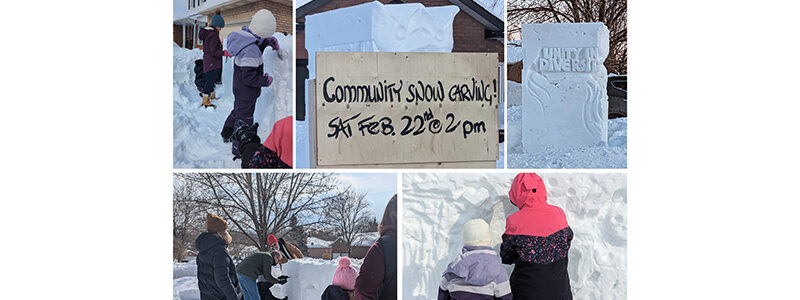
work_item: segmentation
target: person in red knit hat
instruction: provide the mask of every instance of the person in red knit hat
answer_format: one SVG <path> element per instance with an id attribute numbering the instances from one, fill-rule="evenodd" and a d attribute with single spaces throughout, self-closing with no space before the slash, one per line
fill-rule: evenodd
<path id="1" fill-rule="evenodd" d="M 277 263 L 281 264 L 285 263 L 292 259 L 303 258 L 304 256 L 300 250 L 296 247 L 287 241 L 282 238 L 277 238 L 271 234 L 267 238 L 267 242 L 273 251 L 278 251 L 282 256 Z"/>

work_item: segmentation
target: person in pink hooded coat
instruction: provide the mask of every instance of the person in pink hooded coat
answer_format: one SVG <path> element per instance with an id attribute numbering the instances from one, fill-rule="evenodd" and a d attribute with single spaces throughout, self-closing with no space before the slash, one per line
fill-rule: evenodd
<path id="1" fill-rule="evenodd" d="M 506 229 L 503 235 L 500 253 L 503 264 L 514 264 L 515 266 L 510 278 L 511 289 L 514 299 L 548 299 L 553 300 L 572 299 L 568 271 L 567 273 L 568 253 L 573 236 L 573 232 L 567 223 L 566 216 L 561 208 L 548 204 L 545 185 L 540 177 L 533 173 L 521 173 L 516 176 L 509 192 L 510 201 L 520 209 L 506 218 Z"/>

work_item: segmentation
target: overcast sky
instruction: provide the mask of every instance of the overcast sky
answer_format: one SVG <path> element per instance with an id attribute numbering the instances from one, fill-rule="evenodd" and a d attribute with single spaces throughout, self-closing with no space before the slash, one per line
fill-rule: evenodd
<path id="1" fill-rule="evenodd" d="M 397 193 L 397 177 L 396 173 L 337 173 L 337 177 L 342 184 L 351 186 L 355 191 L 367 193 L 366 198 L 374 212 L 378 222 L 381 220 L 384 209 L 391 197 Z"/>

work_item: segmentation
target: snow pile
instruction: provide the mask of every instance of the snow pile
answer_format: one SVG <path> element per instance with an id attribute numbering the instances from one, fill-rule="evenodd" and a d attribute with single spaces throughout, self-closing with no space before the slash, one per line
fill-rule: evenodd
<path id="1" fill-rule="evenodd" d="M 338 266 L 338 260 L 328 260 L 309 258 L 291 260 L 282 266 L 282 272 L 277 266 L 273 268 L 272 272 L 274 277 L 285 275 L 290 277 L 285 285 L 275 285 L 270 289 L 275 297 L 282 298 L 285 296 L 292 300 L 318 300 L 321 296 L 327 286 L 331 284 L 335 270 Z M 351 259 L 351 266 L 360 271 L 360 267 L 363 261 L 360 259 Z"/>
<path id="2" fill-rule="evenodd" d="M 293 300 L 318 300 L 327 286 L 331 284 L 335 270 L 338 266 L 338 260 L 326 260 L 309 258 L 291 260 L 282 266 L 282 272 L 279 266 L 272 267 L 272 273 L 275 278 L 281 275 L 290 276 L 285 285 L 274 285 L 271 289 L 273 295 L 279 298 L 286 296 Z M 173 300 L 199 300 L 200 296 L 197 279 L 196 262 L 192 260 L 187 263 L 173 263 Z M 351 259 L 351 265 L 358 271 L 363 261 L 359 259 Z M 193 273 L 188 273 L 187 270 L 193 270 Z"/>
<path id="3" fill-rule="evenodd" d="M 217 100 L 212 100 L 213 104 L 218 105 L 216 109 L 201 107 L 202 100 L 194 83 L 194 61 L 202 58 L 202 51 L 197 49 L 188 50 L 173 43 L 173 159 L 175 168 L 238 168 L 241 162 L 232 160 L 231 145 L 223 143 L 220 134 L 224 122 L 233 107 L 234 97 L 232 91 L 233 59 L 223 59 L 222 86 L 217 86 L 216 90 Z M 292 54 L 293 43 L 291 35 L 276 34 L 272 35 L 277 38 L 281 47 L 280 51 L 273 51 L 270 47 L 263 53 L 264 70 L 272 76 L 275 82 L 269 87 L 263 88 L 257 103 L 253 119 L 260 124 L 258 133 L 262 140 L 266 139 L 276 121 L 292 114 L 292 72 L 294 65 Z"/>
<path id="4" fill-rule="evenodd" d="M 442 273 L 446 267 L 460 252 L 462 246 L 461 231 L 464 223 L 475 218 L 481 218 L 489 223 L 492 233 L 492 244 L 498 254 L 506 217 L 517 210 L 508 198 L 508 191 L 515 174 L 429 174 L 405 174 L 403 179 L 404 281 L 403 293 L 405 299 L 435 299 Z M 627 263 L 627 209 L 626 174 L 540 174 L 546 184 L 549 203 L 561 207 L 565 212 L 569 223 L 575 234 L 569 254 L 568 270 L 575 299 L 625 299 L 627 287 L 626 275 Z M 506 265 L 509 275 L 514 267 Z"/>
<path id="5" fill-rule="evenodd" d="M 306 242 L 306 244 L 307 248 L 329 248 L 333 242 L 314 237 L 307 237 Z"/>
<path id="6" fill-rule="evenodd" d="M 196 257 L 191 257 L 188 262 L 184 263 L 176 262 L 173 263 L 173 300 L 200 300 L 200 295 L 198 286 L 197 273 Z"/>
<path id="7" fill-rule="evenodd" d="M 521 132 L 520 128 L 522 121 L 522 112 L 521 106 L 508 107 L 507 119 L 509 130 L 507 130 L 508 164 L 509 168 L 529 169 L 562 168 L 627 168 L 627 118 L 620 118 L 608 120 L 608 142 L 597 146 L 585 146 L 569 148 L 546 148 L 537 152 L 525 153 L 521 144 Z M 509 97 L 511 97 L 511 88 L 509 88 Z"/>

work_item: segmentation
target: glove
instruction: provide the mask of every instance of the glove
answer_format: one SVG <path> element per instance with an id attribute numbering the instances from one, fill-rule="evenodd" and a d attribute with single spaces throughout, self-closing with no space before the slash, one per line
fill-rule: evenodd
<path id="1" fill-rule="evenodd" d="M 277 282 L 277 283 L 282 285 L 287 283 L 287 280 L 286 279 L 282 279 Z"/>
<path id="2" fill-rule="evenodd" d="M 275 37 L 269 37 L 267 38 L 266 39 L 267 45 L 271 47 L 276 51 L 280 49 L 280 47 L 278 41 Z"/>
<path id="3" fill-rule="evenodd" d="M 271 85 L 273 82 L 273 77 L 271 77 L 267 72 L 266 74 L 265 72 L 264 77 L 267 77 L 267 85 L 266 85 L 267 87 Z"/>
<path id="4" fill-rule="evenodd" d="M 226 57 L 234 57 L 226 50 L 223 51 L 223 56 Z"/>

